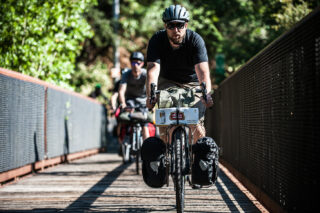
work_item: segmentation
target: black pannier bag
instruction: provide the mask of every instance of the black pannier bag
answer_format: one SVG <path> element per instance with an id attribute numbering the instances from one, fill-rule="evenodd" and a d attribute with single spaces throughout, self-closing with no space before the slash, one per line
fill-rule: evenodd
<path id="1" fill-rule="evenodd" d="M 214 184 L 217 178 L 218 172 L 218 167 L 219 161 L 218 163 L 219 155 L 219 149 L 217 145 L 213 139 L 209 137 L 204 137 L 199 139 L 198 139 L 196 143 L 192 146 L 192 151 L 194 155 L 194 161 L 192 167 L 192 183 L 194 184 L 205 185 L 210 185 Z"/>
<path id="2" fill-rule="evenodd" d="M 159 188 L 163 186 L 166 182 L 166 177 L 165 158 L 166 146 L 165 144 L 160 138 L 156 137 L 150 137 L 145 140 L 144 141 L 141 149 L 142 167 L 142 173 L 144 182 L 149 186 L 155 188 Z"/>

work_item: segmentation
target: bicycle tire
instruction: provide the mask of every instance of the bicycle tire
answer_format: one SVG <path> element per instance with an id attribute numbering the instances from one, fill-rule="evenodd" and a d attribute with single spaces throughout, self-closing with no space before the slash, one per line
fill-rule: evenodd
<path id="1" fill-rule="evenodd" d="M 140 163 L 139 165 L 140 159 L 140 152 L 141 146 L 140 148 L 141 142 L 141 134 L 139 131 L 135 134 L 136 138 L 136 172 L 138 176 L 140 173 Z"/>
<path id="2" fill-rule="evenodd" d="M 184 206 L 185 186 L 185 182 L 183 172 L 183 153 L 184 149 L 183 148 L 183 144 L 185 143 L 185 139 L 183 129 L 179 128 L 175 133 L 175 140 L 174 144 L 175 152 L 175 172 L 174 177 L 176 193 L 176 202 L 177 212 L 181 213 L 184 212 Z"/>

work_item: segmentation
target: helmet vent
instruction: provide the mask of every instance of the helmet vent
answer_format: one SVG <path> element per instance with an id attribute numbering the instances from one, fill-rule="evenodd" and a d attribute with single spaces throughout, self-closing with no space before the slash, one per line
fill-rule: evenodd
<path id="1" fill-rule="evenodd" d="M 165 23 L 166 22 L 174 20 L 179 20 L 188 22 L 189 20 L 189 14 L 187 10 L 183 7 L 180 5 L 171 5 L 167 8 L 166 8 L 162 15 L 162 19 Z"/>

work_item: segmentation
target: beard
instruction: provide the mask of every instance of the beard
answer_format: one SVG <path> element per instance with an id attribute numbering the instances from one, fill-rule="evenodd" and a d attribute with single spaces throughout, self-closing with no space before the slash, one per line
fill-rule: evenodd
<path id="1" fill-rule="evenodd" d="M 180 45 L 182 43 L 185 36 L 185 34 L 181 36 L 170 36 L 168 35 L 169 40 L 174 44 L 176 45 Z"/>

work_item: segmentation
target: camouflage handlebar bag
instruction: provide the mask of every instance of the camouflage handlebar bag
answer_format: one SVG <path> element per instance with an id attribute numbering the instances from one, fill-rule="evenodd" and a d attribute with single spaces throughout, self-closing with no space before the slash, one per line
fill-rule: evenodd
<path id="1" fill-rule="evenodd" d="M 191 107 L 195 105 L 196 104 L 195 95 L 195 89 L 193 88 L 182 88 L 174 86 L 175 87 L 169 87 L 169 88 L 165 90 L 161 90 L 159 96 L 158 108 L 170 108 L 179 106 L 182 107 Z"/>

